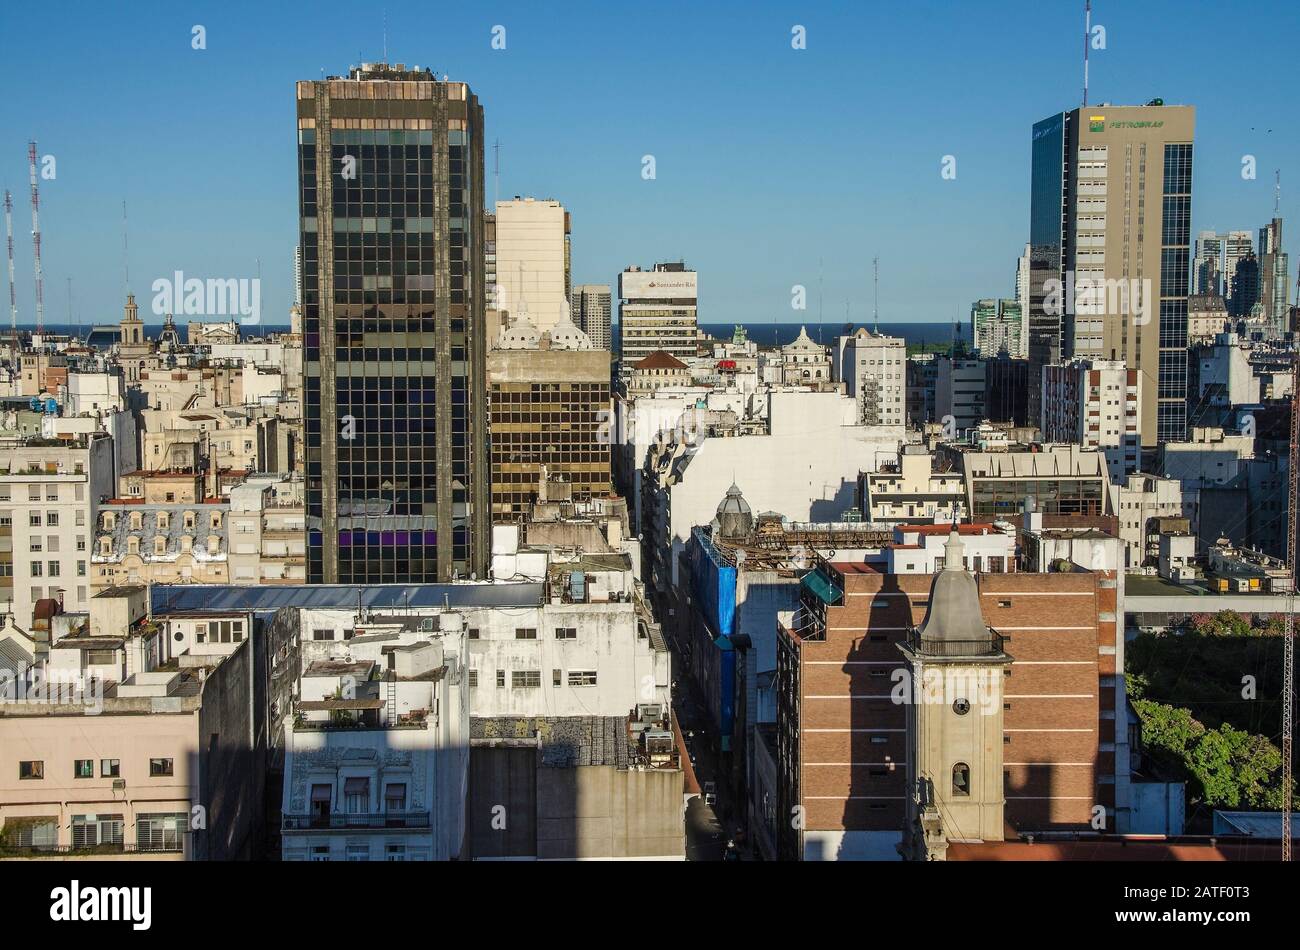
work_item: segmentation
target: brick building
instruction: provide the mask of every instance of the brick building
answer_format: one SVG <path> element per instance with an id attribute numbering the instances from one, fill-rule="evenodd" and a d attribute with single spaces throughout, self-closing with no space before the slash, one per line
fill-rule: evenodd
<path id="1" fill-rule="evenodd" d="M 778 813 L 793 820 L 778 822 L 782 860 L 895 859 L 905 819 L 908 736 L 901 684 L 904 664 L 900 647 L 926 614 L 933 578 L 929 573 L 890 574 L 871 564 L 834 562 L 818 557 L 815 568 L 801 580 L 800 607 L 778 630 L 777 764 L 782 776 Z M 1099 751 L 1113 740 L 1114 719 L 1102 719 L 1102 678 L 1110 675 L 1105 705 L 1114 710 L 1114 621 L 1100 622 L 1102 616 L 1114 617 L 1116 591 L 1105 574 L 1062 563 L 1051 573 L 1021 573 L 1012 558 L 976 566 L 967 557 L 967 567 L 974 567 L 984 624 L 1001 637 L 1012 660 L 1002 692 L 1005 834 L 1010 840 L 1028 831 L 1089 829 L 1096 804 L 1113 807 L 1114 786 L 1098 779 L 1114 769 L 1114 753 Z M 988 525 L 962 525 L 962 536 L 988 531 Z"/>

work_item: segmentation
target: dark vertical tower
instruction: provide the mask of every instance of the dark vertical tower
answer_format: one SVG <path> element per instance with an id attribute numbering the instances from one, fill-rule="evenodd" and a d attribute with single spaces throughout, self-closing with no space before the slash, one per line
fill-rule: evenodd
<path id="1" fill-rule="evenodd" d="M 307 476 L 307 578 L 312 583 L 430 582 L 485 572 L 487 553 L 483 219 L 483 112 L 466 83 L 436 81 L 431 70 L 365 63 L 345 77 L 297 83 L 297 106 L 304 347 L 304 406 Z"/>
<path id="2" fill-rule="evenodd" d="M 1068 229 L 1068 203 L 1070 183 L 1067 174 L 1067 156 L 1073 148 L 1077 148 L 1073 113 L 1059 113 L 1033 125 L 1031 163 L 1031 210 L 1028 289 L 1029 311 L 1026 322 L 1028 332 L 1027 351 L 1029 359 L 1028 419 L 1030 425 L 1042 425 L 1041 387 L 1043 367 L 1060 361 L 1064 353 L 1065 315 L 1048 304 L 1050 294 L 1048 281 L 1065 281 Z"/>

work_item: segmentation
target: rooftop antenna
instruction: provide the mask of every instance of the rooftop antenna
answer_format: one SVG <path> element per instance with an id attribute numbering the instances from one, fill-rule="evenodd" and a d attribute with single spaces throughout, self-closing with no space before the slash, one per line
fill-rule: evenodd
<path id="1" fill-rule="evenodd" d="M 494 199 L 493 212 L 496 213 L 496 205 L 499 204 L 499 158 L 500 144 L 499 139 L 495 139 L 493 144 L 494 162 Z"/>
<path id="2" fill-rule="evenodd" d="M 879 259 L 876 255 L 873 259 L 873 275 L 874 293 L 873 316 L 875 327 L 875 334 L 880 335 L 879 323 L 878 302 L 878 267 Z"/>
<path id="3" fill-rule="evenodd" d="M 1090 35 L 1090 13 L 1091 11 L 1090 0 L 1085 0 L 1085 30 L 1083 50 L 1084 54 L 1083 59 L 1083 107 L 1087 108 L 1088 98 L 1088 54 Z"/>
<path id="4" fill-rule="evenodd" d="M 819 256 L 819 272 L 818 276 L 819 280 L 818 319 L 820 325 L 823 319 L 824 290 L 823 281 L 823 259 Z"/>
<path id="5" fill-rule="evenodd" d="M 44 304 L 43 299 L 43 274 L 41 258 L 41 238 L 39 224 L 39 197 L 36 164 L 37 149 L 35 141 L 29 141 L 28 146 L 32 215 L 32 231 L 34 251 L 35 294 L 36 314 L 36 333 L 43 333 Z"/>
<path id="6" fill-rule="evenodd" d="M 1274 217 L 1280 217 L 1280 201 L 1281 197 L 1280 190 L 1280 168 L 1275 171 L 1275 200 Z"/>
<path id="7" fill-rule="evenodd" d="M 387 50 L 387 37 L 386 14 L 386 7 L 383 10 L 383 62 L 388 63 Z"/>
<path id="8" fill-rule="evenodd" d="M 122 229 L 123 251 L 124 281 L 124 294 L 129 294 L 130 290 L 129 265 L 128 227 L 127 210 L 127 205 L 125 200 L 122 201 Z"/>
<path id="9" fill-rule="evenodd" d="M 1292 582 L 1287 593 L 1284 634 L 1284 643 L 1282 697 L 1282 861 L 1291 862 L 1292 762 L 1294 688 L 1294 656 L 1297 561 L 1297 506 L 1300 501 L 1300 391 L 1293 387 L 1291 406 L 1291 437 L 1288 480 L 1289 503 L 1287 525 L 1288 529 L 1287 542 L 1288 565 Z M 1300 358 L 1296 358 L 1293 367 L 1300 370 Z"/>
<path id="10" fill-rule="evenodd" d="M 15 338 L 17 334 L 17 315 L 13 241 L 12 206 L 12 199 L 11 192 L 6 188 L 4 196 L 5 219 L 7 239 L 8 273 L 11 319 L 11 329 Z"/>

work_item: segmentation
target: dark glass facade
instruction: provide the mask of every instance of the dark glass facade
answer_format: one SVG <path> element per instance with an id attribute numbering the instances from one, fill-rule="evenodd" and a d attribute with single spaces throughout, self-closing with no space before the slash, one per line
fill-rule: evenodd
<path id="1" fill-rule="evenodd" d="M 1193 145 L 1186 144 L 1165 144 L 1163 177 L 1158 386 L 1157 419 L 1157 438 L 1159 442 L 1184 440 L 1187 434 L 1188 364 L 1187 346 L 1191 202 Z"/>
<path id="2" fill-rule="evenodd" d="M 307 488 L 307 579 L 313 583 L 431 582 L 484 572 L 486 556 L 486 444 L 483 387 L 484 343 L 482 110 L 464 84 L 434 82 L 432 74 L 380 66 L 355 69 L 349 78 L 298 83 L 298 100 Z"/>
<path id="3" fill-rule="evenodd" d="M 1033 130 L 1031 162 L 1030 257 L 1028 330 L 1028 420 L 1031 425 L 1042 425 L 1041 390 L 1043 366 L 1060 361 L 1063 355 L 1064 313 L 1058 312 L 1048 313 L 1044 303 L 1050 291 L 1044 284 L 1050 280 L 1062 281 L 1068 252 L 1066 245 L 1069 189 L 1067 151 L 1070 146 L 1072 117 L 1071 113 L 1060 113 L 1035 124 Z"/>

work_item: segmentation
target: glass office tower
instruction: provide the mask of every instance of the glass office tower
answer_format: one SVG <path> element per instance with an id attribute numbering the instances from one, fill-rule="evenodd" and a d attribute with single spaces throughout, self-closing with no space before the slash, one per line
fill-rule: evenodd
<path id="1" fill-rule="evenodd" d="M 304 348 L 304 414 L 307 478 L 307 579 L 314 583 L 434 582 L 485 573 L 488 550 L 485 403 L 482 108 L 465 83 L 436 81 L 431 70 L 365 63 L 345 76 L 297 83 L 297 107 Z"/>
<path id="2" fill-rule="evenodd" d="M 1138 427 L 1144 447 L 1186 437 L 1187 363 L 1187 311 L 1191 250 L 1190 221 L 1194 125 L 1194 108 L 1168 105 L 1157 99 L 1143 106 L 1100 105 L 1056 114 L 1033 126 L 1029 288 L 1030 421 L 1041 425 L 1041 367 L 1065 359 L 1120 360 L 1142 376 Z M 1058 288 L 1054 303 L 1047 289 L 1049 280 Z"/>

